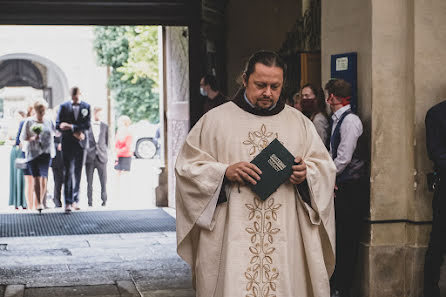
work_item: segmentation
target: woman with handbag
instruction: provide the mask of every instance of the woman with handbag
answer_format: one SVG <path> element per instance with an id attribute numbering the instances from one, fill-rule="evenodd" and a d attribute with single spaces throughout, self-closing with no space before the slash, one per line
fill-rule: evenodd
<path id="1" fill-rule="evenodd" d="M 34 181 L 34 190 L 37 202 L 37 210 L 41 213 L 43 206 L 43 201 L 46 191 L 48 172 L 51 160 L 55 156 L 54 141 L 54 125 L 52 121 L 44 118 L 45 113 L 48 105 L 44 99 L 38 99 L 34 104 L 35 116 L 27 119 L 23 126 L 22 132 L 20 137 L 22 141 L 26 141 L 27 144 L 25 152 L 26 153 L 25 157 L 30 168 Z"/>

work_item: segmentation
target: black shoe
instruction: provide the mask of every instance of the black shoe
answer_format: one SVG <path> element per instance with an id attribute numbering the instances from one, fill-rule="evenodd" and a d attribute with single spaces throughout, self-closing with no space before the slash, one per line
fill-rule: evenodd
<path id="1" fill-rule="evenodd" d="M 104 202 L 106 201 L 102 202 L 101 206 L 105 207 L 106 206 L 106 202 Z"/>
<path id="2" fill-rule="evenodd" d="M 89 208 L 90 207 L 93 207 L 93 204 L 92 203 L 88 203 Z"/>

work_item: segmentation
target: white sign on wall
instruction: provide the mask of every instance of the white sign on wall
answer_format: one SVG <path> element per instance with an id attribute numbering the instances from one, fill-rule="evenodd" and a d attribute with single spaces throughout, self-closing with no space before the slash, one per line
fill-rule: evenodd
<path id="1" fill-rule="evenodd" d="M 336 71 L 344 71 L 348 69 L 348 57 L 341 57 L 336 59 Z"/>

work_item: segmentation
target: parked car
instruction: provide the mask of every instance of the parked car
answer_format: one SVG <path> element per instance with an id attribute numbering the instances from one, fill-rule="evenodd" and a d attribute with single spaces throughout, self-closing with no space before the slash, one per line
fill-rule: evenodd
<path id="1" fill-rule="evenodd" d="M 133 142 L 134 154 L 137 158 L 150 159 L 154 158 L 159 152 L 159 144 L 160 132 L 159 134 L 160 124 L 152 124 L 146 120 L 142 120 L 130 126 L 130 130 L 133 136 Z"/>

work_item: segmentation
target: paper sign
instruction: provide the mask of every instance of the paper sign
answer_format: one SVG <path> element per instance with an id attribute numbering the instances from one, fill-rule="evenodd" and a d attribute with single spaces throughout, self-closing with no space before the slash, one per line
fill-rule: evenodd
<path id="1" fill-rule="evenodd" d="M 348 69 L 348 57 L 341 57 L 336 59 L 336 71 L 344 71 Z"/>

